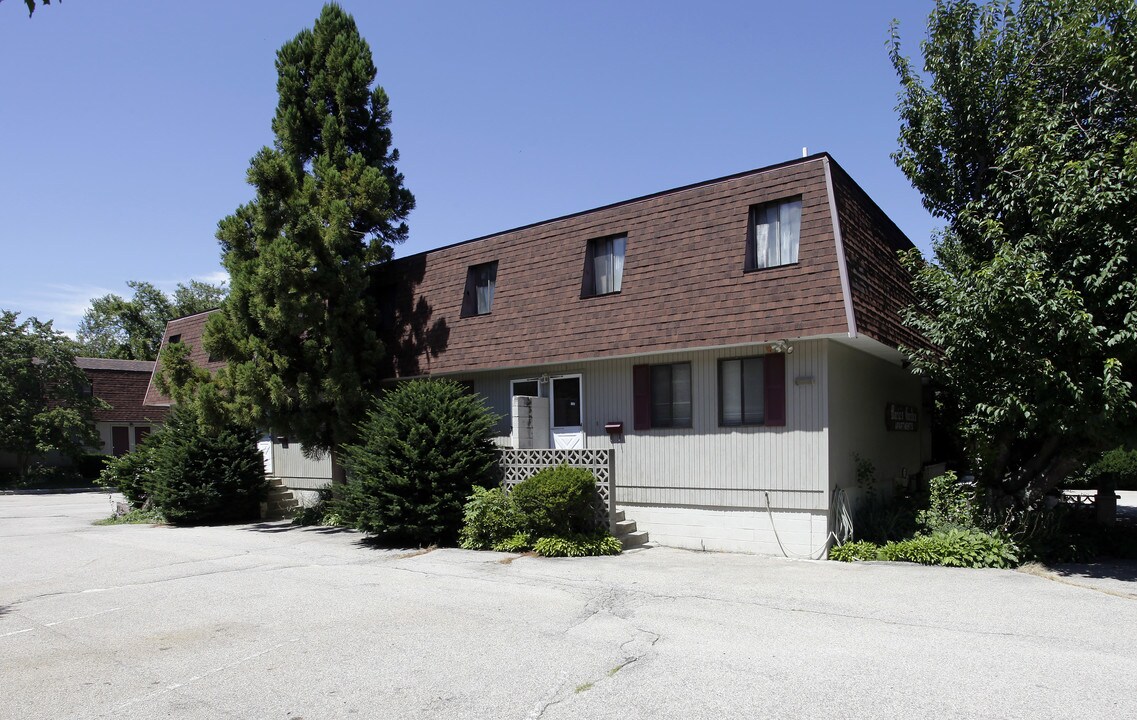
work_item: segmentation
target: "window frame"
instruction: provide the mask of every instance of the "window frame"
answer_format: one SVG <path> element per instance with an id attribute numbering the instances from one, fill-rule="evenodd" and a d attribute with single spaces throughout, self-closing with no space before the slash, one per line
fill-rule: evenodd
<path id="1" fill-rule="evenodd" d="M 581 298 L 602 297 L 621 294 L 622 290 L 623 278 L 627 255 L 627 233 L 615 233 L 595 238 L 589 239 L 586 246 L 584 271 L 582 275 Z M 623 241 L 619 274 L 617 278 L 614 270 L 611 271 L 614 289 L 603 292 L 597 292 L 597 276 L 595 266 L 596 261 L 599 256 L 598 250 L 602 246 L 606 246 L 611 250 L 606 254 L 613 258 L 616 257 L 615 243 L 618 239 Z"/>
<path id="2" fill-rule="evenodd" d="M 693 363 L 689 360 L 670 363 L 657 363 L 633 366 L 634 421 L 634 430 L 665 429 L 690 429 L 694 427 L 694 374 Z M 665 422 L 657 422 L 656 409 L 657 404 L 655 391 L 656 371 L 662 368 L 669 368 L 668 384 L 671 395 L 667 402 L 670 408 L 670 419 Z M 685 366 L 687 374 L 687 395 L 685 401 L 688 406 L 686 422 L 676 422 L 674 409 L 677 403 L 682 404 L 684 400 L 675 400 L 674 370 L 675 366 Z"/>
<path id="3" fill-rule="evenodd" d="M 801 219 L 804 209 L 803 195 L 796 195 L 751 205 L 748 210 L 747 229 L 744 263 L 744 272 L 752 272 L 800 264 L 801 248 Z M 777 208 L 792 203 L 798 203 L 800 207 L 798 218 L 794 257 L 793 261 L 787 261 L 776 264 L 757 264 L 757 225 L 766 223 L 757 223 L 758 212 L 766 212 L 772 208 Z M 779 216 L 776 235 L 780 236 L 781 220 Z"/>
<path id="4" fill-rule="evenodd" d="M 496 280 L 498 269 L 498 260 L 493 260 L 468 266 L 462 305 L 460 316 L 464 318 L 469 317 L 491 315 L 496 293 Z M 487 307 L 483 312 L 479 305 L 478 286 L 480 275 L 484 271 L 488 280 L 489 294 Z"/>
<path id="5" fill-rule="evenodd" d="M 787 423 L 787 370 L 785 353 L 765 353 L 767 354 L 719 358 L 717 362 L 717 400 L 718 428 L 770 427 L 785 427 Z M 762 364 L 762 378 L 761 382 L 763 422 L 745 422 L 745 391 L 743 369 L 745 360 L 760 360 Z M 723 366 L 725 362 L 740 362 L 740 416 L 742 420 L 737 423 L 724 423 L 723 412 Z"/>
<path id="6" fill-rule="evenodd" d="M 719 358 L 717 364 L 717 379 L 718 421 L 719 427 L 753 427 L 766 425 L 766 356 L 762 355 L 741 357 Z M 761 391 L 762 418 L 760 422 L 747 422 L 746 417 L 746 378 L 745 369 L 747 360 L 760 360 L 762 369 L 759 382 Z M 739 392 L 740 422 L 727 422 L 725 418 L 725 409 L 724 394 L 725 388 L 723 370 L 725 363 L 735 362 L 739 363 Z"/>

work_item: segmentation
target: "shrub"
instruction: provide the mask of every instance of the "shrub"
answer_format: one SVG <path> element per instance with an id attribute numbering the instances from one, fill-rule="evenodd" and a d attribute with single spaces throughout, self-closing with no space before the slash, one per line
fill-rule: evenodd
<path id="1" fill-rule="evenodd" d="M 886 544 L 880 550 L 880 559 L 886 560 L 916 562 L 921 564 L 976 568 L 1011 568 L 1019 565 L 1019 554 L 1016 545 L 1006 537 L 971 529 L 950 528 L 935 531 L 929 535 L 918 535 L 910 539 Z"/>
<path id="2" fill-rule="evenodd" d="M 114 459 L 113 456 L 97 453 L 82 455 L 76 462 L 76 468 L 81 477 L 85 480 L 97 480 L 107 465 Z"/>
<path id="3" fill-rule="evenodd" d="M 611 555 L 620 554 L 622 548 L 619 540 L 604 530 L 603 532 L 588 534 L 576 534 L 568 536 L 549 536 L 538 539 L 533 545 L 533 549 L 537 554 L 547 557 L 577 557 Z"/>
<path id="4" fill-rule="evenodd" d="M 880 547 L 874 543 L 866 541 L 856 541 L 848 542 L 830 549 L 827 556 L 830 560 L 846 562 L 879 560 Z"/>
<path id="5" fill-rule="evenodd" d="M 524 519 L 524 529 L 531 537 L 572 536 L 594 532 L 596 524 L 592 507 L 592 501 L 596 492 L 594 475 L 588 470 L 563 465 L 542 470 L 515 486 L 509 495 L 511 500 Z"/>
<path id="6" fill-rule="evenodd" d="M 461 548 L 480 550 L 493 549 L 508 539 L 512 539 L 520 533 L 524 523 L 524 518 L 500 488 L 487 489 L 479 487 L 475 487 L 464 508 L 464 523 L 460 534 Z M 525 542 L 526 546 L 528 542 L 527 536 Z"/>
<path id="7" fill-rule="evenodd" d="M 195 410 L 189 405 L 176 405 L 168 417 L 166 424 L 156 435 L 152 481 L 146 484 L 153 506 L 173 524 L 187 524 L 243 521 L 257 517 L 260 502 L 267 493 L 262 456 L 255 445 L 259 435 L 253 430 L 230 424 L 215 428 L 207 428 L 202 425 Z"/>
<path id="8" fill-rule="evenodd" d="M 152 475 L 155 468 L 155 439 L 160 436 L 154 433 L 133 451 L 111 459 L 106 465 L 97 480 L 98 484 L 109 489 L 116 489 L 123 494 L 132 507 L 138 509 L 145 507 L 150 496 L 149 487 L 153 480 Z"/>
<path id="9" fill-rule="evenodd" d="M 345 519 L 357 528 L 374 535 L 384 542 L 425 546 L 434 544 L 453 545 L 457 541 L 463 518 L 463 504 L 475 488 L 495 485 L 497 453 L 491 440 L 495 419 L 478 397 L 468 394 L 462 386 L 449 380 L 434 381 L 420 380 L 401 384 L 377 399 L 359 428 L 360 440 L 344 449 L 349 484 L 340 510 Z"/>
<path id="10" fill-rule="evenodd" d="M 949 471 L 929 481 L 929 506 L 927 510 L 920 511 L 917 516 L 917 523 L 925 529 L 931 531 L 943 528 L 978 528 L 981 513 L 974 488 L 959 481 L 955 473 Z"/>
<path id="11" fill-rule="evenodd" d="M 296 509 L 292 520 L 293 524 L 304 526 L 326 525 L 325 518 L 334 514 L 333 509 L 334 499 L 331 485 L 318 489 L 318 498 L 315 503 L 308 505 L 301 505 Z"/>
<path id="12" fill-rule="evenodd" d="M 1087 469 L 1085 474 L 1095 488 L 1104 484 L 1107 488 L 1112 486 L 1117 489 L 1130 490 L 1137 490 L 1137 449 L 1130 449 L 1123 447 L 1118 447 L 1103 454 L 1101 458 Z"/>
<path id="13" fill-rule="evenodd" d="M 533 544 L 529 536 L 523 532 L 518 532 L 513 535 L 494 543 L 490 549 L 499 552 L 523 552 L 529 550 Z"/>

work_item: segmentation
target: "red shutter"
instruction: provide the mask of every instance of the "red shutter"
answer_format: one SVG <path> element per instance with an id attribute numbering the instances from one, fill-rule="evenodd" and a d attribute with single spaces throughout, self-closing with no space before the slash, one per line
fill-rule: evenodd
<path id="1" fill-rule="evenodd" d="M 786 392 L 785 369 L 785 354 L 778 354 L 765 355 L 764 378 L 765 426 L 786 426 Z"/>
<path id="2" fill-rule="evenodd" d="M 651 428 L 651 377 L 649 365 L 634 365 L 633 371 L 634 421 L 633 426 L 634 430 L 647 430 Z"/>

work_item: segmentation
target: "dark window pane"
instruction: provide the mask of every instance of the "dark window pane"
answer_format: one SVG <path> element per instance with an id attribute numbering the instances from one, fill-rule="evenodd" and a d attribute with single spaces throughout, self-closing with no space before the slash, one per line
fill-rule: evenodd
<path id="1" fill-rule="evenodd" d="M 672 425 L 671 389 L 671 365 L 657 365 L 651 367 L 652 403 L 652 427 L 668 427 Z"/>
<path id="2" fill-rule="evenodd" d="M 672 364 L 672 425 L 678 427 L 690 427 L 692 418 L 691 387 L 691 367 L 689 363 Z"/>
<path id="3" fill-rule="evenodd" d="M 512 396 L 526 396 L 535 397 L 539 396 L 539 388 L 537 380 L 529 380 L 525 381 L 520 381 L 512 383 Z"/>
<path id="4" fill-rule="evenodd" d="M 580 378 L 558 378 L 553 380 L 553 427 L 581 427 L 580 388 Z"/>

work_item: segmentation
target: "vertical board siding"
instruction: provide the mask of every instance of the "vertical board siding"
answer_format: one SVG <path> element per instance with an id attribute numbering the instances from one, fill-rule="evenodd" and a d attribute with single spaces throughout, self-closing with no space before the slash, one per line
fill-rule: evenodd
<path id="1" fill-rule="evenodd" d="M 456 376 L 474 381 L 474 388 L 500 416 L 498 444 L 507 446 L 510 379 L 577 373 L 583 375 L 586 448 L 614 450 L 618 478 L 616 503 L 765 510 L 768 492 L 770 507 L 783 510 L 824 510 L 828 508 L 828 479 L 826 339 L 792 342 L 793 352 L 786 356 L 786 426 L 719 427 L 718 420 L 718 359 L 763 355 L 764 349 L 749 347 L 670 353 L 662 355 L 554 365 L 537 368 Z M 634 402 L 632 377 L 635 364 L 690 362 L 692 369 L 692 427 L 680 429 L 656 428 L 640 432 L 633 429 Z M 614 441 L 603 429 L 607 422 L 624 422 L 624 435 Z"/>
<path id="2" fill-rule="evenodd" d="M 922 436 L 926 430 L 928 419 L 921 408 L 918 432 L 888 431 L 885 425 L 885 407 L 888 402 L 921 407 L 923 394 L 920 379 L 900 366 L 835 341 L 828 349 L 832 360 L 832 381 L 829 389 L 831 425 L 836 429 L 831 435 L 829 459 L 832 487 L 846 490 L 854 506 L 860 493 L 856 480 L 855 456 L 859 455 L 874 465 L 878 489 L 889 495 L 900 480 L 902 472 L 913 473 L 920 469 L 922 462 Z"/>
<path id="3" fill-rule="evenodd" d="M 275 442 L 273 448 L 273 470 L 272 477 L 281 478 L 289 488 L 319 488 L 327 484 L 332 476 L 331 456 L 326 454 L 314 460 L 304 456 L 303 447 L 298 443 L 292 441 L 286 449 L 279 442 Z"/>

